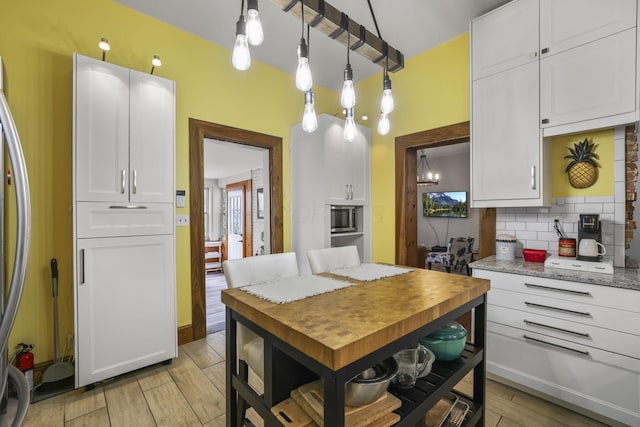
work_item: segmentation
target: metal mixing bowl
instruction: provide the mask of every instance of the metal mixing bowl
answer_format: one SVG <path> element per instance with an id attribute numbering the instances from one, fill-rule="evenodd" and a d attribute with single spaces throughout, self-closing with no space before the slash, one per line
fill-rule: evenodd
<path id="1" fill-rule="evenodd" d="M 366 370 L 367 374 L 364 375 L 360 374 L 345 384 L 345 404 L 352 407 L 362 406 L 376 401 L 385 393 L 391 381 L 398 374 L 398 365 L 396 360 L 392 357 L 373 367 L 376 374 L 372 379 L 370 368 Z"/>

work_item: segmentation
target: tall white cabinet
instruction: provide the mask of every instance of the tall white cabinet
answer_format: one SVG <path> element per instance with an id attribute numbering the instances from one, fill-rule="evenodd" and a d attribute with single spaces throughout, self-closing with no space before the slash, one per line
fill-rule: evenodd
<path id="1" fill-rule="evenodd" d="M 290 131 L 291 193 L 291 240 L 292 250 L 296 252 L 301 273 L 310 274 L 306 253 L 311 249 L 353 245 L 357 246 L 362 262 L 371 262 L 370 149 L 370 129 L 357 125 L 358 132 L 354 141 L 345 141 L 343 137 L 344 120 L 322 113 L 318 118 L 318 129 L 310 134 L 303 131 L 300 124 L 293 126 Z M 331 234 L 330 209 L 332 205 L 357 206 L 357 230 L 353 232 Z"/>
<path id="2" fill-rule="evenodd" d="M 177 356 L 174 202 L 175 186 L 175 82 L 165 79 L 74 54 L 74 141 L 73 148 L 74 218 L 74 267 L 76 346 L 76 387 L 84 386 L 155 363 L 169 360 Z"/>

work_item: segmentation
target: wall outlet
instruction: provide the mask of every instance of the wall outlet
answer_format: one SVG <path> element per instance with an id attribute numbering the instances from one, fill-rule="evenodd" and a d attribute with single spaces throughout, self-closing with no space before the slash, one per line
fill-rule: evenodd
<path id="1" fill-rule="evenodd" d="M 185 215 L 176 215 L 175 218 L 175 225 L 178 226 L 189 226 L 189 215 L 187 214 L 183 214 Z"/>
<path id="2" fill-rule="evenodd" d="M 74 346 L 74 341 L 73 336 L 72 334 L 68 334 L 66 337 L 66 350 L 73 350 Z"/>

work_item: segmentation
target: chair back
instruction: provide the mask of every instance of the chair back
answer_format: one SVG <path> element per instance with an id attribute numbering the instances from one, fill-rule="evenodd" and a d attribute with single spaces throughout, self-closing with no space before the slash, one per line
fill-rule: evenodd
<path id="1" fill-rule="evenodd" d="M 287 277 L 298 276 L 298 265 L 296 256 L 294 252 L 265 255 L 223 261 L 222 266 L 228 288 L 237 288 L 270 280 L 280 277 Z M 241 324 L 237 324 L 237 340 L 238 358 L 247 362 L 252 369 L 259 377 L 263 378 L 264 367 L 261 359 L 263 358 L 262 339 L 256 334 Z"/>
<path id="2" fill-rule="evenodd" d="M 356 246 L 345 246 L 343 247 L 338 247 L 318 249 L 308 250 L 307 255 L 312 273 L 317 274 L 340 268 L 350 267 L 354 267 L 361 264 L 357 248 Z"/>
<path id="3" fill-rule="evenodd" d="M 256 256 L 239 259 L 227 260 L 223 262 L 223 269 L 228 288 L 235 288 L 258 283 L 281 277 L 299 276 L 297 260 L 295 252 L 284 253 Z"/>
<path id="4" fill-rule="evenodd" d="M 448 252 L 451 253 L 451 267 L 459 267 L 470 264 L 472 256 L 473 246 L 475 238 L 471 237 L 457 237 L 452 239 L 451 237 Z"/>

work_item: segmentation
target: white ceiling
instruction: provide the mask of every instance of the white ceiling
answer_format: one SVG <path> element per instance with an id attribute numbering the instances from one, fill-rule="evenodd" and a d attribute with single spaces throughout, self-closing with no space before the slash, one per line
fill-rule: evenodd
<path id="1" fill-rule="evenodd" d="M 406 60 L 438 45 L 468 30 L 470 20 L 509 1 L 501 0 L 371 0 L 382 38 L 404 54 Z M 240 13 L 240 0 L 116 0 L 117 2 L 225 47 L 232 49 L 235 37 L 235 25 Z M 301 34 L 301 22 L 293 16 L 284 12 L 268 0 L 259 0 L 259 8 L 265 36 L 264 44 L 251 48 L 252 59 L 266 63 L 294 75 L 296 68 L 296 50 Z M 312 28 L 310 40 L 310 60 L 314 83 L 332 90 L 337 90 L 341 87 L 346 59 L 346 47 Z M 332 5 L 376 34 L 376 30 L 366 0 L 326 0 Z M 354 72 L 354 80 L 360 80 L 381 71 L 380 67 L 352 51 L 350 59 Z"/>
<path id="2" fill-rule="evenodd" d="M 251 170 L 261 168 L 263 164 L 263 154 L 266 149 L 211 139 L 205 139 L 204 146 L 204 175 L 205 179 L 218 179 L 227 177 Z"/>

